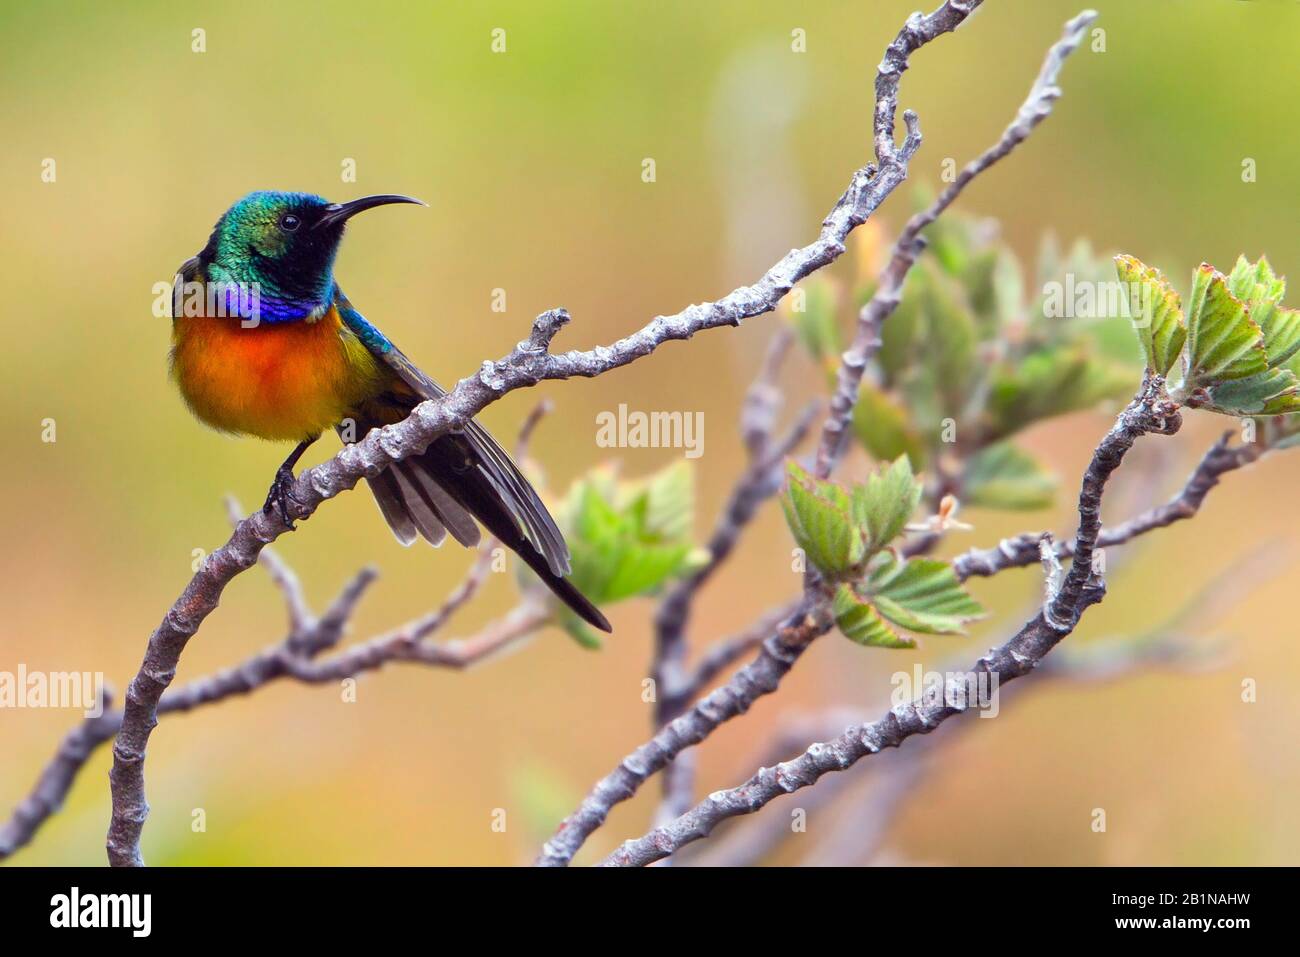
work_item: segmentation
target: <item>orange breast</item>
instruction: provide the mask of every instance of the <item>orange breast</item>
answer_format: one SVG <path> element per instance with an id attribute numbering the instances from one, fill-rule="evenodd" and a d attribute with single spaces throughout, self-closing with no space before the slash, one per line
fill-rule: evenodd
<path id="1" fill-rule="evenodd" d="M 357 404 L 380 389 L 382 375 L 380 364 L 343 325 L 334 309 L 315 322 L 266 323 L 244 329 L 237 318 L 180 317 L 174 321 L 172 372 L 188 405 L 201 420 L 220 430 L 270 439 L 298 441 L 319 434 L 344 419 Z"/>

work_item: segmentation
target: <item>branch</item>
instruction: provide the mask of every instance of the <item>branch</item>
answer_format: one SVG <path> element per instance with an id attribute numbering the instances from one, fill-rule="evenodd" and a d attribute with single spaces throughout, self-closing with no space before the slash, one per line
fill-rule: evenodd
<path id="1" fill-rule="evenodd" d="M 976 159 L 927 211 L 910 221 L 899 241 L 876 295 L 862 309 L 855 338 L 840 360 L 835 391 L 818 448 L 814 472 L 819 478 L 827 478 L 842 452 L 865 367 L 878 346 L 881 325 L 897 306 L 900 286 L 922 245 L 918 233 L 944 210 L 976 175 L 1010 153 L 1048 113 L 1061 92 L 1053 84 L 1061 62 L 1074 50 L 1095 14 L 1086 11 L 1067 24 L 1063 39 L 1053 46 L 1025 104 L 998 144 Z M 631 797 L 646 778 L 677 756 L 665 749 L 680 741 L 679 749 L 698 743 L 721 723 L 703 709 L 719 693 L 746 696 L 746 709 L 751 700 L 750 665 L 674 723 L 690 733 L 664 738 L 662 734 L 627 757 L 619 768 L 598 782 L 580 807 L 562 823 L 537 860 L 540 865 L 565 866 L 585 840 L 603 822 L 613 804 Z M 978 4 L 949 3 L 927 17 L 914 14 L 887 52 L 877 78 L 876 150 L 881 166 L 910 159 L 920 142 L 914 114 L 905 114 L 909 134 L 897 152 L 892 138 L 898 80 L 907 63 L 907 56 L 925 42 L 956 27 Z M 772 668 L 770 638 L 755 664 L 765 663 L 766 675 L 776 680 L 763 693 L 770 693 L 812 640 L 831 629 L 829 614 L 817 583 L 810 579 L 805 597 L 803 640 L 782 650 L 781 669 Z M 744 709 L 723 715 L 726 721 Z"/>
<path id="2" fill-rule="evenodd" d="M 651 671 L 657 691 L 651 731 L 657 730 L 682 713 L 692 700 L 698 685 L 684 663 L 689 651 L 685 630 L 696 595 L 731 555 L 742 534 L 760 508 L 780 487 L 785 459 L 809 433 L 818 406 L 813 402 L 784 436 L 774 441 L 772 434 L 782 397 L 775 380 L 794 338 L 788 327 L 780 327 L 772 338 L 760 372 L 748 391 L 742 407 L 740 431 L 749 455 L 749 463 L 734 486 L 706 546 L 709 556 L 704 565 L 674 586 L 660 603 L 655 619 L 656 642 Z M 693 768 L 683 759 L 666 768 L 663 783 L 665 798 L 661 813 L 667 818 L 675 817 L 693 803 Z M 757 640 L 771 633 L 770 627 Z"/>
<path id="3" fill-rule="evenodd" d="M 490 571 L 493 551 L 500 544 L 493 538 L 483 544 L 467 576 L 437 610 L 367 644 L 321 664 L 313 660 L 340 642 L 355 608 L 378 574 L 372 567 L 364 567 L 344 586 L 319 619 L 310 611 L 298 575 L 269 547 L 262 550 L 257 559 L 284 597 L 290 628 L 283 641 L 266 649 L 237 666 L 164 693 L 157 710 L 159 715 L 190 710 L 239 694 L 247 694 L 276 679 L 289 676 L 304 682 L 350 677 L 395 659 L 451 668 L 465 668 L 498 651 L 546 623 L 547 617 L 536 605 L 520 606 L 475 636 L 436 645 L 423 641 L 441 628 L 478 592 Z M 65 737 L 58 752 L 0 832 L 0 861 L 30 842 L 36 831 L 59 808 L 94 749 L 120 732 L 124 713 L 112 710 L 111 696 L 106 694 L 99 718 L 89 718 Z M 532 433 L 550 407 L 544 400 L 534 407 L 521 428 L 516 445 L 517 458 L 525 458 Z M 226 497 L 226 509 L 232 525 L 239 526 L 242 512 L 234 497 Z M 388 649 L 388 654 L 375 654 L 376 645 Z"/>
<path id="4" fill-rule="evenodd" d="M 756 811 L 777 797 L 812 785 L 825 774 L 852 766 L 860 759 L 888 747 L 898 747 L 910 736 L 929 733 L 950 717 L 966 712 L 971 704 L 966 681 L 949 680 L 942 695 L 924 698 L 893 708 L 881 719 L 853 727 L 829 742 L 813 744 L 799 758 L 761 769 L 741 787 L 717 792 L 674 821 L 635 840 L 628 841 L 601 863 L 615 866 L 644 866 L 708 835 L 721 820 Z M 1104 597 L 1104 584 L 1092 571 L 1090 558 L 1100 531 L 1099 514 L 1105 483 L 1136 440 L 1144 434 L 1174 434 L 1182 422 L 1176 407 L 1164 396 L 1162 377 L 1147 375 L 1140 390 L 1095 450 L 1083 480 L 1078 503 L 1080 521 L 1073 548 L 1077 559 L 1056 594 L 1008 641 L 977 661 L 969 672 L 969 679 L 988 674 L 989 687 L 996 688 L 1030 672 L 1060 641 L 1073 631 L 1084 611 Z"/>
<path id="5" fill-rule="evenodd" d="M 123 724 L 116 741 L 110 777 L 113 809 L 106 845 L 110 862 L 116 866 L 142 866 L 139 842 L 147 812 L 143 769 L 149 737 L 157 723 L 158 703 L 173 678 L 185 645 L 216 606 L 226 585 L 255 562 L 262 549 L 290 528 L 284 522 L 307 519 L 323 503 L 408 456 L 422 452 L 439 436 L 465 428 L 476 414 L 511 391 L 547 380 L 597 376 L 651 354 L 665 342 L 688 339 L 705 329 L 739 325 L 742 320 L 770 312 L 797 282 L 841 256 L 848 233 L 866 220 L 906 177 L 907 161 L 921 142 L 914 114 L 907 113 L 908 134 L 902 149 L 895 152 L 891 140 L 878 168 L 869 165 L 857 171 L 811 244 L 789 252 L 754 284 L 738 288 L 717 301 L 690 306 L 674 315 L 658 316 L 637 331 L 607 346 L 555 355 L 548 351 L 554 338 L 571 317 L 561 308 L 536 317 L 530 336 L 501 360 L 484 362 L 477 374 L 461 380 L 449 394 L 420 404 L 403 422 L 371 431 L 364 439 L 343 449 L 334 458 L 302 473 L 292 487 L 288 516 L 258 512 L 244 520 L 225 544 L 210 554 L 150 637 L 141 667 L 127 690 Z M 929 40 L 956 27 L 983 0 L 948 0 L 927 18 L 914 14 L 887 54 L 881 73 L 901 72 L 910 53 Z M 882 75 L 877 82 L 876 127 L 877 153 L 881 151 L 885 119 L 892 129 L 898 79 Z"/>
<path id="6" fill-rule="evenodd" d="M 916 792 L 923 777 L 935 767 L 930 754 L 936 747 L 949 748 L 954 740 L 950 734 L 941 738 L 921 739 L 895 755 L 875 773 L 884 779 L 864 795 L 859 787 L 864 778 L 850 774 L 825 777 L 799 804 L 810 820 L 845 796 L 849 821 L 838 821 L 801 863 L 813 866 L 842 866 L 872 863 L 888 835 L 893 817 Z M 1147 669 L 1165 669 L 1187 674 L 1202 671 L 1222 660 L 1219 654 L 1187 643 L 1180 634 L 1163 630 L 1138 638 L 1119 638 L 1062 648 L 1042 662 L 1033 685 L 1013 687 L 1043 689 L 1045 679 L 1087 684 L 1121 680 Z M 686 863 L 694 867 L 740 867 L 756 865 L 792 836 L 789 818 L 768 811 L 702 846 L 699 854 L 687 856 Z M 805 749 L 805 742 L 834 736 L 843 728 L 870 720 L 859 710 L 838 709 L 796 720 L 778 732 L 778 748 L 763 748 L 754 764 L 780 761 Z M 956 729 L 965 735 L 980 722 L 963 722 Z M 1000 714 L 1008 707 L 1007 696 L 999 695 Z M 933 669 L 942 674 L 956 667 L 955 663 Z M 1023 695 L 1012 693 L 1011 700 L 1018 702 Z"/>
<path id="7" fill-rule="evenodd" d="M 249 694 L 272 682 L 288 677 L 308 684 L 351 677 L 391 661 L 406 661 L 459 670 L 490 656 L 544 624 L 547 616 L 534 606 L 521 606 L 472 637 L 436 644 L 423 640 L 446 624 L 480 587 L 490 566 L 492 543 L 487 543 L 465 579 L 433 613 L 411 621 L 395 631 L 321 663 L 313 658 L 337 645 L 362 594 L 376 576 L 372 569 L 363 569 L 342 590 L 319 620 L 302 604 L 300 625 L 292 626 L 285 638 L 241 663 L 166 692 L 156 708 L 159 716 L 192 710 L 236 696 Z M 35 786 L 0 830 L 0 861 L 30 842 L 39 828 L 62 806 L 76 778 L 95 750 L 120 732 L 124 716 L 106 692 L 101 716 L 86 719 L 65 736 L 54 758 L 42 772 Z M 268 568 L 279 585 L 292 573 L 282 564 Z"/>
<path id="8" fill-rule="evenodd" d="M 1218 485 L 1222 476 L 1253 463 L 1270 450 L 1266 443 L 1228 446 L 1232 433 L 1228 431 L 1207 451 L 1178 494 L 1162 505 L 1147 510 L 1120 524 L 1103 530 L 1097 540 L 1097 547 L 1107 547 L 1125 543 L 1146 533 L 1193 517 L 1198 513 L 1210 491 Z M 952 565 L 959 579 L 994 576 L 1003 570 L 1037 564 L 1039 560 L 1039 542 L 1045 533 L 1023 533 L 1003 540 L 994 548 L 970 550 L 954 559 Z M 1073 557 L 1073 542 L 1057 542 L 1054 547 L 1057 558 Z"/>
<path id="9" fill-rule="evenodd" d="M 968 164 L 929 207 L 911 217 L 897 239 L 890 260 L 880 276 L 876 291 L 860 311 L 855 337 L 840 366 L 831 405 L 832 413 L 826 423 L 815 471 L 819 478 L 827 478 L 843 450 L 868 359 L 879 347 L 880 327 L 899 305 L 905 278 L 926 244 L 920 233 L 943 213 L 975 177 L 1011 153 L 1049 115 L 1062 90 L 1055 84 L 1065 59 L 1079 46 L 1087 27 L 1096 19 L 1096 12 L 1087 9 L 1065 25 L 1063 38 L 1051 48 L 1028 96 L 998 142 Z M 877 144 L 881 144 L 881 130 L 877 127 Z M 886 119 L 892 129 L 892 112 Z"/>

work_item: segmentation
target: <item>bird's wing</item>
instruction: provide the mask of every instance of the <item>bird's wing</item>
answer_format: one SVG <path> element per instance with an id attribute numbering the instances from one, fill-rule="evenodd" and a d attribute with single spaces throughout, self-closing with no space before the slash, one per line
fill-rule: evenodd
<path id="1" fill-rule="evenodd" d="M 461 434 L 476 454 L 477 468 L 520 524 L 527 538 L 541 554 L 555 575 L 564 576 L 570 572 L 569 551 L 561 533 L 534 489 L 506 452 L 480 425 L 471 420 Z M 447 392 L 421 370 L 382 333 L 354 308 L 341 291 L 336 289 L 335 304 L 342 322 L 372 353 L 390 367 L 401 380 L 422 398 L 431 399 L 444 396 Z"/>

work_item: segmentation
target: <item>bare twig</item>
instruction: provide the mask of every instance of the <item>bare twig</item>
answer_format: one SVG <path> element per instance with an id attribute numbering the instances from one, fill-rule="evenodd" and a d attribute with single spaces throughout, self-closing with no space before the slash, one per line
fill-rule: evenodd
<path id="1" fill-rule="evenodd" d="M 533 632 L 547 622 L 548 614 L 534 605 L 522 605 L 473 636 L 437 644 L 424 640 L 444 625 L 481 585 L 491 564 L 491 542 L 478 557 L 466 578 L 434 612 L 410 622 L 393 632 L 319 663 L 314 657 L 336 646 L 364 589 L 374 580 L 374 571 L 365 568 L 344 587 L 319 620 L 304 605 L 305 619 L 301 627 L 292 627 L 285 638 L 237 665 L 166 691 L 157 708 L 158 716 L 183 712 L 253 692 L 270 683 L 285 678 L 311 683 L 349 678 L 392 661 L 461 669 L 484 659 Z M 35 786 L 0 830 L 0 861 L 26 845 L 48 818 L 60 808 L 81 770 L 96 749 L 119 733 L 124 712 L 112 708 L 112 699 L 106 696 L 103 714 L 85 720 L 65 736 L 53 760 L 45 767 Z"/>
<path id="2" fill-rule="evenodd" d="M 847 813 L 800 863 L 813 866 L 841 866 L 867 863 L 877 856 L 898 813 L 934 766 L 930 753 L 936 748 L 948 749 L 954 740 L 951 735 L 920 739 L 892 756 L 874 775 L 884 778 L 864 794 L 859 786 L 865 779 L 858 773 L 824 777 L 799 803 L 810 823 L 819 812 L 830 810 L 842 797 L 848 804 Z M 1019 701 L 1018 689 L 1043 689 L 1045 678 L 1083 684 L 1120 680 L 1151 668 L 1191 672 L 1203 670 L 1221 662 L 1223 657 L 1187 641 L 1184 634 L 1162 630 L 1137 638 L 1122 637 L 1075 646 L 1062 645 L 1039 665 L 1033 685 L 1014 685 L 1010 699 Z M 789 818 L 768 810 L 701 846 L 700 854 L 676 854 L 692 867 L 754 866 L 772 853 L 792 835 Z M 808 742 L 836 736 L 844 728 L 871 720 L 868 712 L 838 709 L 819 715 L 801 717 L 778 731 L 779 749 L 764 748 L 750 766 L 779 762 L 806 749 Z M 960 722 L 957 730 L 966 735 L 981 722 Z M 1008 706 L 1008 696 L 999 692 L 999 714 Z M 948 666 L 937 666 L 934 671 L 946 673 Z"/>
<path id="3" fill-rule="evenodd" d="M 464 580 L 437 609 L 381 637 L 322 663 L 314 659 L 338 645 L 361 598 L 378 575 L 373 567 L 364 567 L 343 587 L 318 619 L 311 611 L 296 573 L 268 546 L 257 558 L 285 599 L 289 625 L 286 638 L 237 665 L 165 693 L 158 705 L 158 715 L 185 711 L 253 691 L 274 680 L 289 676 L 305 682 L 350 677 L 393 660 L 417 662 L 441 667 L 464 668 L 491 655 L 546 623 L 549 618 L 539 606 L 523 604 L 475 636 L 435 645 L 423 640 L 445 626 L 451 617 L 472 598 L 486 580 L 498 542 L 493 538 L 484 543 Z M 0 860 L 28 843 L 41 825 L 60 807 L 83 766 L 98 746 L 116 735 L 121 729 L 124 712 L 112 709 L 111 696 L 107 695 L 100 716 L 88 719 L 68 734 L 35 786 L 0 830 Z M 524 458 L 533 431 L 550 406 L 542 401 L 532 411 L 521 428 L 516 447 L 517 456 Z M 224 502 L 232 525 L 238 526 L 242 512 L 238 502 L 229 495 Z"/>
<path id="4" fill-rule="evenodd" d="M 1223 475 L 1254 463 L 1270 449 L 1264 442 L 1229 447 L 1232 432 L 1227 432 L 1207 451 L 1178 494 L 1164 504 L 1147 510 L 1118 525 L 1104 529 L 1098 537 L 1097 548 L 1122 544 L 1149 532 L 1195 516 L 1203 504 L 1210 490 L 1217 485 Z M 973 549 L 953 559 L 953 567 L 959 578 L 988 577 L 1007 569 L 1037 564 L 1039 560 L 1039 544 L 1044 532 L 1021 534 L 1004 540 L 991 549 Z M 1074 542 L 1056 542 L 1055 551 L 1058 558 L 1072 557 Z"/>
<path id="5" fill-rule="evenodd" d="M 683 695 L 689 700 L 696 696 L 723 671 L 757 647 L 784 622 L 797 612 L 803 599 L 792 600 L 767 612 L 747 628 L 708 647 L 700 657 L 682 690 Z"/>
<path id="6" fill-rule="evenodd" d="M 813 473 L 826 479 L 841 454 L 865 367 L 878 345 L 880 326 L 897 305 L 897 291 L 920 249 L 919 231 L 947 208 L 970 180 L 1013 150 L 1049 112 L 1060 91 L 1053 85 L 1061 62 L 1078 46 L 1084 30 L 1096 15 L 1088 11 L 1068 23 L 1062 40 L 1052 47 L 1023 107 L 1000 141 L 963 171 L 963 176 L 942 194 L 931 209 L 908 223 L 876 295 L 862 310 L 853 342 L 840 359 L 835 392 L 823 428 Z M 877 77 L 876 152 L 882 168 L 899 161 L 905 163 L 920 145 L 914 114 L 905 114 L 909 134 L 901 148 L 895 149 L 893 129 L 898 79 L 905 68 L 908 54 L 930 39 L 957 26 L 978 4 L 961 5 L 948 3 L 927 17 L 915 14 L 886 53 Z M 599 782 L 578 810 L 564 821 L 537 861 L 545 865 L 566 865 L 591 831 L 601 824 L 613 803 L 629 798 L 649 774 L 677 756 L 663 753 L 664 742 L 651 741 L 629 757 L 637 759 L 629 777 L 627 758 L 623 766 Z M 806 621 L 818 621 L 821 627 L 810 629 L 806 639 L 793 650 L 793 657 L 775 676 L 778 682 L 810 642 L 830 628 L 815 579 L 810 578 L 806 598 Z M 697 707 L 677 720 L 694 726 L 692 736 L 679 738 L 688 746 L 696 743 L 718 726 Z M 719 691 L 734 690 L 734 682 L 747 676 L 745 669 Z M 647 767 L 640 758 L 651 756 L 659 763 Z"/>
<path id="7" fill-rule="evenodd" d="M 928 733 L 950 717 L 966 712 L 972 704 L 968 685 L 953 678 L 945 685 L 943 694 L 923 698 L 891 709 L 883 718 L 853 727 L 829 742 L 812 744 L 800 757 L 758 771 L 748 782 L 734 789 L 716 792 L 674 821 L 626 843 L 603 861 L 604 865 L 645 866 L 705 836 L 722 820 L 756 811 L 779 796 L 812 785 L 827 772 L 842 770 L 886 747 L 897 747 L 913 735 Z M 1074 551 L 1078 558 L 1060 588 L 1011 640 L 978 660 L 969 671 L 970 676 L 988 675 L 1000 685 L 1030 672 L 1075 627 L 1084 611 L 1104 597 L 1104 583 L 1092 571 L 1090 558 L 1100 531 L 1099 514 L 1105 483 L 1136 440 L 1144 434 L 1175 434 L 1181 423 L 1179 412 L 1164 394 L 1162 378 L 1148 374 L 1141 389 L 1097 447 L 1083 479 L 1078 508 L 1080 519 Z"/>
<path id="8" fill-rule="evenodd" d="M 706 546 L 710 556 L 700 568 L 674 585 L 660 604 L 655 619 L 655 648 L 651 671 L 657 688 L 652 730 L 657 730 L 682 713 L 692 700 L 697 685 L 685 667 L 688 648 L 685 631 L 695 596 L 730 556 L 742 534 L 759 509 L 780 487 L 784 460 L 809 433 L 818 406 L 811 404 L 783 437 L 774 440 L 772 434 L 782 397 L 775 380 L 794 337 L 787 327 L 780 327 L 772 338 L 759 375 L 749 389 L 742 407 L 740 431 L 749 454 L 749 463 L 734 486 Z M 671 819 L 693 804 L 693 769 L 688 755 L 666 767 L 663 780 L 664 798 L 660 813 Z"/>
<path id="9" fill-rule="evenodd" d="M 149 639 L 143 663 L 127 690 L 123 724 L 115 743 L 111 781 L 113 811 L 106 843 L 110 863 L 118 867 L 143 865 L 138 842 L 148 813 L 143 770 L 148 740 L 157 722 L 158 702 L 172 680 L 185 645 L 216 606 L 226 585 L 255 562 L 261 550 L 290 528 L 285 521 L 306 519 L 323 503 L 408 456 L 422 452 L 439 436 L 466 427 L 473 416 L 508 393 L 546 380 L 596 376 L 649 355 L 666 342 L 687 339 L 706 329 L 737 325 L 743 320 L 772 311 L 797 282 L 841 256 L 849 233 L 868 218 L 906 177 L 906 162 L 921 141 L 914 114 L 907 113 L 908 136 L 901 150 L 890 148 L 878 168 L 869 165 L 857 171 L 812 243 L 787 254 L 752 285 L 740 287 L 717 301 L 693 305 L 673 315 L 658 316 L 637 331 L 609 345 L 556 355 L 550 352 L 551 342 L 571 317 L 561 308 L 538 315 L 529 338 L 500 360 L 484 362 L 477 374 L 461 380 L 449 394 L 420 404 L 403 422 L 375 430 L 328 461 L 302 473 L 292 487 L 288 515 L 256 512 L 241 523 L 227 542 L 210 554 Z M 962 22 L 982 0 L 947 0 L 935 13 L 911 18 L 881 68 L 901 72 L 909 52 Z M 877 84 L 877 150 L 884 118 L 892 122 L 896 101 L 897 77 L 882 77 Z M 882 85 L 887 103 L 879 102 Z"/>
<path id="10" fill-rule="evenodd" d="M 1012 124 L 1007 127 L 998 142 L 965 166 L 955 179 L 930 206 L 913 216 L 903 228 L 893 248 L 891 259 L 881 274 L 876 291 L 860 311 L 854 340 L 840 365 L 837 382 L 815 470 L 818 476 L 826 479 L 843 450 L 868 359 L 879 346 L 880 328 L 900 303 L 905 278 L 926 244 L 920 234 L 952 204 L 974 178 L 1011 153 L 1050 113 L 1062 90 L 1055 84 L 1064 61 L 1076 49 L 1097 14 L 1088 9 L 1067 23 L 1061 40 L 1050 49 L 1039 74 Z M 878 149 L 881 142 L 879 126 L 877 130 Z"/>

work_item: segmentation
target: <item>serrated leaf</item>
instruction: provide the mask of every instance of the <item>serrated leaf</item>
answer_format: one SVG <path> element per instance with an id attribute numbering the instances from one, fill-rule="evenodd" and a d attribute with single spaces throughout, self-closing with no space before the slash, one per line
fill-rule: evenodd
<path id="1" fill-rule="evenodd" d="M 890 627 L 869 603 L 856 594 L 850 586 L 845 584 L 839 586 L 834 597 L 833 610 L 837 626 L 845 636 L 856 643 L 870 647 L 880 647 L 896 649 L 916 647 L 916 641 L 899 635 Z"/>
<path id="2" fill-rule="evenodd" d="M 660 591 L 670 579 L 690 573 L 698 551 L 691 540 L 693 517 L 693 472 L 687 463 L 677 463 L 636 482 L 619 482 L 610 469 L 593 469 L 574 484 L 558 514 L 570 547 L 572 570 L 569 580 L 598 606 L 637 595 L 649 595 Z M 561 613 L 561 625 L 587 648 L 599 641 L 593 634 Z"/>
<path id="3" fill-rule="evenodd" d="M 1178 295 L 1164 276 L 1157 270 L 1130 256 L 1122 255 L 1115 257 L 1116 270 L 1129 305 L 1129 313 L 1144 350 L 1148 368 L 1163 376 L 1167 374 L 1180 355 L 1187 336 L 1187 331 Z"/>
<path id="4" fill-rule="evenodd" d="M 894 561 L 883 565 L 872 574 L 866 585 L 869 597 L 878 612 L 890 621 L 907 630 L 931 634 L 963 634 L 966 624 L 983 616 L 985 610 L 964 590 L 948 562 L 926 558 L 913 558 L 903 562 Z"/>
<path id="5" fill-rule="evenodd" d="M 791 460 L 787 465 L 787 482 L 780 498 L 788 524 L 797 543 L 812 564 L 827 577 L 836 578 L 848 572 L 864 556 L 862 539 L 853 526 L 849 494 L 832 483 L 816 480 L 796 463 Z"/>
<path id="6" fill-rule="evenodd" d="M 1270 368 L 1277 368 L 1282 366 L 1300 351 L 1300 310 L 1279 307 L 1270 312 L 1266 322 L 1262 324 L 1264 339 L 1264 346 Z"/>
<path id="7" fill-rule="evenodd" d="M 1231 294 L 1248 305 L 1254 316 L 1257 306 L 1276 306 L 1284 296 L 1286 286 L 1285 279 L 1276 275 L 1266 257 L 1261 257 L 1256 263 L 1251 263 L 1241 254 L 1227 278 L 1227 284 Z"/>
<path id="8" fill-rule="evenodd" d="M 924 463 L 923 446 L 919 435 L 902 406 L 872 383 L 863 381 L 857 403 L 854 408 L 852 423 L 854 432 L 872 457 L 878 460 L 892 461 L 904 454 L 920 468 Z"/>
<path id="9" fill-rule="evenodd" d="M 1057 485 L 1056 477 L 1046 470 L 1030 455 L 1009 442 L 1001 442 L 980 450 L 968 460 L 963 478 L 961 496 L 963 504 L 1004 509 L 1033 509 L 1045 507 L 1052 503 Z"/>
<path id="10" fill-rule="evenodd" d="M 915 480 L 910 463 L 905 456 L 900 456 L 893 464 L 868 476 L 866 482 L 854 487 L 852 498 L 852 517 L 857 526 L 866 533 L 868 555 L 886 546 L 901 534 L 919 501 L 922 489 L 920 483 Z"/>
<path id="11" fill-rule="evenodd" d="M 1265 416 L 1282 415 L 1300 412 L 1300 396 L 1293 392 L 1287 392 L 1268 400 L 1259 414 Z"/>
<path id="12" fill-rule="evenodd" d="M 1207 386 L 1226 380 L 1243 378 L 1263 372 L 1268 366 L 1260 328 L 1250 317 L 1246 306 L 1229 292 L 1225 277 L 1206 264 L 1201 264 L 1194 285 L 1194 296 L 1199 298 L 1197 312 L 1188 314 L 1188 371 L 1187 382 L 1190 387 Z"/>
<path id="13" fill-rule="evenodd" d="M 1285 405 L 1284 394 L 1293 393 L 1297 386 L 1297 377 L 1288 369 L 1269 369 L 1264 372 L 1247 378 L 1231 380 L 1217 384 L 1209 389 L 1211 410 L 1234 416 L 1248 416 L 1275 413 L 1264 413 L 1266 408 Z"/>
<path id="14" fill-rule="evenodd" d="M 1245 304 L 1250 316 L 1262 330 L 1264 347 L 1270 368 L 1279 367 L 1300 350 L 1300 312 L 1279 307 L 1286 290 L 1285 279 L 1276 275 L 1265 257 L 1252 264 L 1241 255 L 1227 279 L 1227 286 L 1231 294 Z"/>

